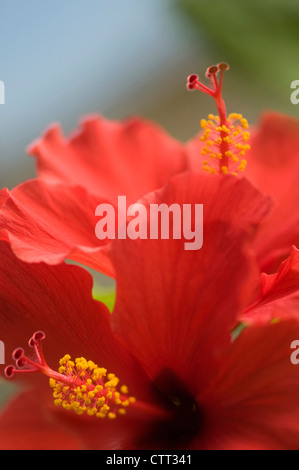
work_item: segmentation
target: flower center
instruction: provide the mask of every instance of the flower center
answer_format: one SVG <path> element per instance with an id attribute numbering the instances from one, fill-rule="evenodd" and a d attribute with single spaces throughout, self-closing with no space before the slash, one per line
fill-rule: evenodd
<path id="1" fill-rule="evenodd" d="M 46 362 L 44 356 L 41 343 L 45 338 L 45 334 L 41 331 L 34 333 L 27 344 L 34 350 L 34 359 L 25 356 L 23 348 L 16 348 L 13 353 L 13 357 L 15 365 L 6 366 L 5 373 L 9 379 L 16 373 L 23 373 L 40 372 L 50 377 L 49 383 L 53 390 L 54 404 L 62 407 L 67 410 L 73 410 L 79 415 L 85 413 L 90 416 L 113 419 L 119 414 L 125 414 L 128 406 L 136 401 L 135 397 L 128 396 L 128 388 L 124 385 L 118 389 L 119 380 L 114 374 L 108 373 L 106 369 L 98 366 L 93 361 L 88 361 L 82 357 L 77 359 L 73 362 L 69 355 L 65 355 L 60 361 L 60 366 L 58 372 L 50 368 Z"/>
<path id="2" fill-rule="evenodd" d="M 144 434 L 140 433 L 138 445 L 142 448 L 169 449 L 184 449 L 189 448 L 195 438 L 200 439 L 205 433 L 207 424 L 205 411 L 175 372 L 168 368 L 163 368 L 153 379 L 153 384 L 158 395 L 159 399 L 165 408 L 169 409 L 171 413 L 167 419 L 157 419 L 145 430 Z"/>
<path id="3" fill-rule="evenodd" d="M 215 99 L 219 115 L 215 117 L 212 113 L 208 116 L 208 120 L 202 119 L 201 126 L 205 133 L 199 139 L 205 143 L 202 149 L 202 155 L 209 158 L 203 161 L 203 169 L 210 173 L 235 174 L 244 171 L 247 163 L 243 157 L 246 151 L 250 149 L 248 142 L 250 135 L 248 131 L 248 122 L 241 114 L 233 113 L 227 117 L 225 103 L 222 97 L 222 88 L 224 71 L 228 70 L 229 66 L 224 63 L 219 63 L 218 65 L 209 67 L 206 72 L 206 76 L 211 82 L 212 88 L 208 87 L 199 81 L 197 75 L 189 75 L 187 82 L 187 90 L 193 90 L 197 89 L 211 96 Z"/>

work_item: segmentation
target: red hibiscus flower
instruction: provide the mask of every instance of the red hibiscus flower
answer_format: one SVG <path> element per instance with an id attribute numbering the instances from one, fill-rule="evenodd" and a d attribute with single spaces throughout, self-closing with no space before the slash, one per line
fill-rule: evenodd
<path id="1" fill-rule="evenodd" d="M 258 228 L 269 209 L 269 202 L 244 179 L 188 173 L 173 178 L 165 187 L 146 196 L 143 201 L 148 210 L 151 203 L 204 203 L 204 247 L 194 252 L 183 250 L 183 240 L 114 240 L 109 249 L 109 257 L 116 273 L 117 299 L 112 316 L 105 306 L 91 298 L 92 279 L 82 268 L 68 265 L 52 266 L 41 263 L 28 264 L 16 258 L 7 242 L 1 242 L 0 291 L 0 324 L 8 352 L 21 345 L 12 353 L 16 364 L 5 369 L 8 376 L 15 375 L 23 384 L 22 390 L 2 411 L 0 421 L 1 448 L 57 449 L 273 449 L 298 448 L 299 431 L 298 410 L 299 374 L 290 361 L 290 343 L 299 335 L 299 323 L 296 313 L 288 308 L 288 315 L 280 315 L 280 322 L 276 324 L 277 310 L 289 305 L 299 286 L 299 255 L 296 249 L 276 274 L 260 276 L 252 248 Z M 236 324 L 247 321 L 248 326 L 236 337 L 231 334 Z M 44 375 L 49 376 L 53 394 Z M 24 340 L 26 336 L 30 339 L 27 348 Z"/>
<path id="2" fill-rule="evenodd" d="M 299 281 L 299 256 L 296 247 L 275 273 L 278 258 L 286 256 L 297 239 L 297 216 L 285 207 L 293 188 L 273 189 L 269 181 L 264 190 L 278 199 L 271 213 L 271 202 L 246 180 L 236 177 L 245 167 L 244 153 L 248 150 L 257 168 L 253 178 L 262 186 L 267 159 L 263 152 L 272 149 L 271 116 L 255 135 L 250 150 L 247 121 L 239 114 L 227 115 L 221 93 L 225 63 L 207 70 L 212 89 L 201 83 L 195 75 L 189 76 L 188 87 L 206 92 L 215 98 L 219 114 L 202 121 L 203 133 L 186 145 L 179 144 L 150 124 L 139 121 L 123 125 L 96 119 L 87 122 L 82 132 L 67 141 L 54 129 L 31 148 L 38 157 L 39 178 L 21 185 L 11 192 L 4 190 L 0 193 L 1 249 L 0 284 L 0 325 L 8 351 L 13 351 L 14 364 L 6 368 L 7 377 L 15 375 L 24 384 L 21 393 L 5 407 L 0 416 L 0 435 L 3 448 L 174 449 L 281 449 L 298 448 L 298 407 L 299 375 L 290 360 L 290 346 L 299 333 L 297 309 Z M 116 203 L 119 194 L 126 195 L 129 203 L 141 200 L 149 213 L 150 204 L 204 204 L 203 246 L 199 251 L 185 251 L 182 240 L 126 239 L 99 242 L 95 235 L 95 207 L 102 202 Z M 91 297 L 91 277 L 79 267 L 60 264 L 67 257 L 115 277 L 117 286 L 116 305 L 111 316 L 106 307 Z M 285 173 L 298 171 L 295 161 L 295 132 L 289 127 L 280 133 L 279 141 L 289 153 L 271 172 L 273 186 L 283 166 Z M 260 275 L 261 266 L 267 266 L 273 273 Z M 52 398 L 43 375 L 51 379 Z M 24 346 L 25 333 L 29 337 L 28 353 Z M 212 174 L 199 174 L 202 169 Z"/>
<path id="3" fill-rule="evenodd" d="M 94 230 L 97 220 L 94 209 L 101 203 L 108 202 L 116 206 L 118 195 L 126 195 L 129 204 L 137 201 L 148 192 L 161 188 L 176 174 L 186 171 L 232 173 L 239 172 L 245 169 L 244 152 L 248 161 L 246 175 L 253 184 L 273 199 L 273 209 L 263 224 L 255 243 L 255 250 L 261 271 L 274 272 L 280 262 L 289 255 L 291 245 L 297 244 L 299 236 L 299 217 L 297 208 L 299 168 L 299 124 L 297 120 L 275 113 L 266 113 L 258 127 L 250 129 L 251 137 L 250 141 L 247 120 L 235 113 L 227 116 L 221 93 L 224 72 L 228 67 L 225 63 L 208 68 L 207 74 L 212 84 L 212 89 L 199 82 L 196 74 L 189 77 L 188 88 L 201 90 L 215 98 L 219 116 L 210 115 L 208 120 L 202 120 L 203 132 L 186 144 L 177 142 L 158 127 L 141 119 L 133 119 L 123 122 L 112 122 L 100 117 L 90 117 L 84 121 L 80 130 L 68 139 L 63 136 L 59 127 L 54 126 L 29 148 L 30 155 L 37 156 L 38 178 L 20 185 L 10 192 L 2 191 L 3 204 L 0 214 L 0 238 L 9 241 L 14 253 L 23 261 L 56 264 L 66 259 L 70 259 L 114 277 L 115 273 L 107 254 L 108 239 L 98 240 Z"/>

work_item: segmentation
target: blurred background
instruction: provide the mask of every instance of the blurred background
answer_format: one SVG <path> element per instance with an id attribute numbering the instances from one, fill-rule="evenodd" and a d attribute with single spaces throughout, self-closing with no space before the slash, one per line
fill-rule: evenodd
<path id="1" fill-rule="evenodd" d="M 261 111 L 269 108 L 299 116 L 299 107 L 290 103 L 290 82 L 299 78 L 299 5 L 297 0 L 213 0 L 157 0 L 53 0 L 0 0 L 1 30 L 0 79 L 5 83 L 5 104 L 0 106 L 0 186 L 9 188 L 35 175 L 34 160 L 26 156 L 26 148 L 51 122 L 60 122 L 66 134 L 76 127 L 81 117 L 92 112 L 99 112 L 110 118 L 119 119 L 132 114 L 140 114 L 163 125 L 173 136 L 184 141 L 198 131 L 200 118 L 216 110 L 210 98 L 199 93 L 188 93 L 185 87 L 186 77 L 191 73 L 197 73 L 203 77 L 206 67 L 222 60 L 230 63 L 231 68 L 225 79 L 224 93 L 229 111 L 242 112 L 252 123 L 256 121 Z"/>
<path id="2" fill-rule="evenodd" d="M 0 0 L 0 46 L 0 79 L 5 83 L 5 104 L 0 105 L 0 187 L 10 188 L 27 179 L 35 176 L 34 160 L 26 156 L 26 147 L 53 122 L 60 122 L 66 134 L 76 128 L 81 117 L 90 113 L 98 112 L 112 119 L 121 119 L 129 115 L 138 114 L 159 123 L 178 139 L 186 141 L 198 131 L 200 119 L 216 109 L 209 96 L 186 91 L 186 77 L 193 72 L 204 78 L 206 67 L 223 60 L 232 66 L 225 78 L 224 95 L 229 112 L 241 112 L 252 123 L 256 123 L 262 110 L 271 109 L 299 117 L 299 107 L 290 103 L 291 81 L 299 79 L 299 0 L 170 0 L 34 0 Z M 0 385 L 0 400 L 6 398 L 8 391 Z"/>

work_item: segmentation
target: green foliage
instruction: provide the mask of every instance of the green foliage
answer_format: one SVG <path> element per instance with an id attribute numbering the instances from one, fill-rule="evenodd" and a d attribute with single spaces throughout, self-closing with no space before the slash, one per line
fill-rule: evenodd
<path id="1" fill-rule="evenodd" d="M 6 402 L 16 389 L 16 387 L 13 383 L 0 379 L 0 408 Z"/>
<path id="2" fill-rule="evenodd" d="M 299 10 L 297 0 L 212 0 L 178 0 L 178 5 L 193 24 L 194 30 L 198 33 L 199 43 L 204 42 L 212 54 L 216 57 L 220 54 L 222 58 L 237 70 L 246 74 L 250 80 L 257 81 L 263 87 L 278 98 L 289 99 L 291 81 L 299 79 L 299 72 L 297 60 L 299 49 Z"/>
<path id="3" fill-rule="evenodd" d="M 114 307 L 116 294 L 115 289 L 116 288 L 110 287 L 108 288 L 96 286 L 95 287 L 93 291 L 93 296 L 96 300 L 100 301 L 105 304 L 108 308 L 110 312 L 112 312 Z"/>

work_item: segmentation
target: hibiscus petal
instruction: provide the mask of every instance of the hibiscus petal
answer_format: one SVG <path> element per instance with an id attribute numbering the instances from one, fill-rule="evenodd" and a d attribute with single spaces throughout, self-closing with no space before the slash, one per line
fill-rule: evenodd
<path id="1" fill-rule="evenodd" d="M 4 189 L 0 191 L 0 210 L 1 208 L 4 204 L 7 199 L 8 199 L 9 195 L 9 193 L 7 189 L 5 187 Z"/>
<path id="2" fill-rule="evenodd" d="M 45 262 L 52 265 L 68 259 L 81 263 L 112 277 L 114 276 L 114 270 L 105 252 L 107 241 L 96 238 L 95 231 L 96 222 L 95 211 L 97 205 L 104 201 L 89 194 L 84 188 L 76 186 L 72 187 L 55 186 L 39 180 L 32 180 L 19 186 L 9 193 L 5 190 L 0 191 L 0 238 L 9 241 L 14 252 L 21 260 L 29 262 Z"/>
<path id="3" fill-rule="evenodd" d="M 82 184 L 93 194 L 107 199 L 115 203 L 118 195 L 126 195 L 129 201 L 134 202 L 148 192 L 163 186 L 171 176 L 185 169 L 185 155 L 183 145 L 173 139 L 163 130 L 157 126 L 142 119 L 132 118 L 121 122 L 108 120 L 99 116 L 94 116 L 86 119 L 82 124 L 81 129 L 69 139 L 64 138 L 59 127 L 55 126 L 48 130 L 42 138 L 32 144 L 29 150 L 30 154 L 37 157 L 39 176 L 51 182 L 57 182 L 75 185 Z"/>
<path id="4" fill-rule="evenodd" d="M 83 415 L 78 416 L 74 413 L 67 412 L 52 405 L 45 391 L 40 388 L 33 388 L 28 391 L 23 391 L 15 396 L 10 401 L 0 412 L 0 450 L 46 450 L 50 449 L 65 450 L 125 450 L 138 448 L 138 439 L 145 431 L 149 425 L 144 419 L 131 419 L 129 411 L 126 416 L 119 416 L 117 420 L 102 420 Z"/>
<path id="5" fill-rule="evenodd" d="M 248 164 L 246 175 L 260 190 L 272 197 L 275 203 L 274 210 L 265 222 L 256 240 L 256 248 L 262 270 L 272 273 L 278 266 L 278 262 L 282 261 L 289 254 L 290 246 L 299 242 L 299 214 L 298 210 L 299 190 L 299 120 L 275 112 L 265 114 L 255 132 L 252 132 L 251 149 L 247 156 Z"/>
<path id="6" fill-rule="evenodd" d="M 299 297 L 299 250 L 295 247 L 293 247 L 289 258 L 283 262 L 275 274 L 268 275 L 264 273 L 261 276 L 260 296 L 256 302 L 242 313 L 241 318 L 241 322 L 263 322 L 276 321 L 285 317 L 298 317 Z"/>
<path id="7" fill-rule="evenodd" d="M 195 251 L 185 251 L 184 240 L 117 240 L 111 244 L 111 256 L 115 264 L 117 287 L 117 298 L 112 320 L 115 330 L 144 365 L 151 378 L 158 376 L 162 369 L 170 369 L 192 389 L 209 376 L 221 348 L 229 342 L 229 332 L 239 311 L 246 306 L 251 298 L 253 285 L 252 280 L 257 273 L 248 252 L 248 244 L 260 221 L 269 208 L 269 202 L 246 181 L 231 177 L 199 175 L 190 173 L 177 176 L 163 189 L 149 195 L 142 201 L 146 204 L 203 204 L 204 228 L 203 248 Z"/>
<path id="8" fill-rule="evenodd" d="M 59 423 L 53 422 L 52 418 L 41 405 L 41 400 L 38 400 L 32 391 L 19 394 L 0 414 L 0 450 L 7 450 L 78 450 L 83 448 L 82 444 L 72 432 L 67 430 Z"/>
<path id="9" fill-rule="evenodd" d="M 202 131 L 196 135 L 186 143 L 186 149 L 188 157 L 188 168 L 192 171 L 203 173 L 203 168 L 202 168 L 205 157 L 202 156 L 202 150 L 205 144 L 199 138 L 203 136 L 203 132 Z"/>
<path id="10" fill-rule="evenodd" d="M 232 448 L 233 442 L 239 442 L 238 448 L 242 448 L 242 439 L 244 442 L 244 448 L 249 449 L 248 443 L 252 440 L 252 448 L 276 449 L 299 449 L 299 409 L 298 405 L 299 385 L 299 370 L 290 361 L 291 351 L 290 346 L 293 340 L 299 338 L 299 321 L 292 320 L 270 325 L 255 325 L 245 329 L 222 359 L 222 366 L 217 377 L 212 381 L 204 393 L 198 396 L 198 404 L 205 408 L 208 421 L 207 430 L 211 435 L 214 448 Z M 210 440 L 208 434 L 205 440 Z"/>

